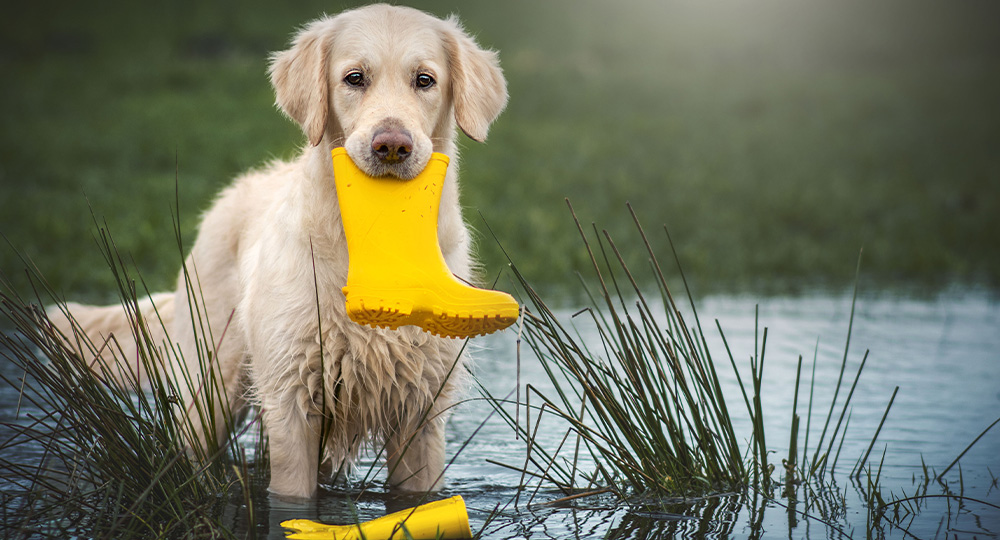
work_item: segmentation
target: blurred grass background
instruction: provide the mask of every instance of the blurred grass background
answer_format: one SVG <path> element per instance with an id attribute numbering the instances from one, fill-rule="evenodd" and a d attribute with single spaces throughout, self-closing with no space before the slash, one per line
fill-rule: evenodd
<path id="1" fill-rule="evenodd" d="M 952 284 L 1000 286 L 1000 31 L 1000 3 L 984 1 L 801 2 L 793 0 L 726 1 L 580 0 L 465 2 L 453 0 L 409 4 L 439 15 L 456 12 L 483 45 L 500 50 L 512 100 L 484 146 L 463 140 L 463 201 L 489 275 L 500 271 L 505 259 L 487 231 L 480 212 L 528 279 L 554 287 L 575 282 L 572 272 L 587 265 L 563 199 L 569 196 L 583 221 L 595 221 L 624 242 L 636 242 L 624 203 L 629 200 L 650 230 L 668 223 L 687 273 L 699 291 L 790 291 L 851 283 L 858 251 L 864 246 L 864 275 L 879 286 L 936 289 Z M 180 261 L 170 222 L 177 178 L 182 230 L 190 246 L 199 217 L 219 189 L 241 172 L 275 158 L 292 157 L 304 142 L 301 132 L 275 109 L 266 73 L 267 53 L 285 48 L 294 29 L 324 12 L 335 13 L 356 3 L 308 1 L 40 2 L 9 5 L 0 21 L 0 231 L 67 295 L 87 300 L 109 300 L 114 287 L 93 240 L 92 212 L 110 225 L 121 252 L 130 253 L 153 289 L 171 288 Z M 8 246 L 0 246 L 0 271 L 16 277 L 23 265 Z M 654 234 L 658 250 L 668 254 L 663 234 Z"/>

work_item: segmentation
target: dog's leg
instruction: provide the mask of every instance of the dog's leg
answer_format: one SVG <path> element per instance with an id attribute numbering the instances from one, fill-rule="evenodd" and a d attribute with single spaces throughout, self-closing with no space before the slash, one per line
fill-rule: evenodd
<path id="1" fill-rule="evenodd" d="M 396 434 L 386 442 L 386 449 L 388 473 L 388 482 L 391 487 L 405 491 L 438 491 L 443 483 L 443 474 L 445 458 L 445 444 L 444 423 L 439 419 L 431 421 L 415 434 L 408 430 Z"/>
<path id="2" fill-rule="evenodd" d="M 282 406 L 268 407 L 266 400 L 263 421 L 269 441 L 271 478 L 269 491 L 281 497 L 310 498 L 315 496 L 318 478 L 319 443 L 322 415 L 306 413 L 299 407 Z"/>

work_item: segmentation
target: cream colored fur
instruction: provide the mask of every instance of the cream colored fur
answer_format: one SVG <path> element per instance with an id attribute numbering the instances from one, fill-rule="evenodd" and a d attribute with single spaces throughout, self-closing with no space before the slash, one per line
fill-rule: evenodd
<path id="1" fill-rule="evenodd" d="M 332 427 L 322 460 L 332 469 L 353 458 L 364 443 L 386 443 L 388 482 L 399 489 L 425 491 L 441 487 L 445 456 L 444 416 L 461 388 L 461 341 L 439 338 L 408 326 L 395 331 L 362 327 L 347 319 L 341 290 L 346 280 L 348 259 L 329 151 L 343 145 L 355 162 L 370 174 L 410 178 L 422 170 L 432 151 L 451 156 L 438 222 L 439 242 L 450 269 L 463 279 L 472 280 L 469 236 L 460 212 L 457 181 L 456 126 L 478 141 L 486 138 L 488 128 L 507 103 L 506 85 L 495 53 L 479 48 L 453 18 L 441 20 L 410 8 L 374 5 L 313 21 L 298 33 L 290 49 L 273 55 L 270 72 L 278 107 L 302 127 L 309 143 L 298 158 L 243 175 L 224 190 L 203 218 L 196 242 L 185 263 L 191 283 L 180 273 L 176 294 L 153 296 L 171 336 L 190 363 L 199 344 L 217 350 L 214 367 L 225 387 L 227 403 L 236 412 L 249 402 L 260 407 L 270 444 L 271 491 L 282 496 L 312 497 L 317 487 L 321 424 L 325 414 Z M 128 342 L 129 325 L 120 307 L 71 306 L 72 315 L 96 342 L 113 332 L 119 341 Z M 408 131 L 413 137 L 413 154 L 401 164 L 386 164 L 372 157 L 372 136 L 386 124 Z M 213 344 L 191 325 L 189 289 L 205 295 L 195 303 L 208 314 Z M 346 75 L 358 69 L 366 75 L 362 90 L 345 82 Z M 415 76 L 429 73 L 436 82 L 429 88 L 418 88 Z M 135 353 L 133 343 L 124 345 L 126 356 Z M 182 396 L 187 404 L 198 397 Z"/>

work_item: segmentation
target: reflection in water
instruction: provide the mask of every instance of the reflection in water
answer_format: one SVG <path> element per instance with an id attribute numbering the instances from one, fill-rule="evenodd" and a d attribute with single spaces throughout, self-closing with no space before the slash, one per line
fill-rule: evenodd
<path id="1" fill-rule="evenodd" d="M 658 505 L 640 505 L 632 507 L 608 533 L 607 538 L 643 540 L 655 538 L 732 538 L 740 514 L 744 506 L 741 495 L 726 495 Z"/>

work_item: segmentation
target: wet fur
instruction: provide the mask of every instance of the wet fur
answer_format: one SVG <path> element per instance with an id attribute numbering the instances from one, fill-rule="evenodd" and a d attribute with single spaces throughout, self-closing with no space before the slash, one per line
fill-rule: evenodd
<path id="1" fill-rule="evenodd" d="M 298 158 L 244 174 L 223 191 L 203 218 L 195 244 L 185 263 L 190 282 L 180 274 L 176 292 L 156 295 L 142 307 L 148 317 L 155 302 L 168 334 L 191 363 L 201 337 L 192 326 L 188 291 L 199 291 L 198 309 L 204 310 L 211 325 L 219 376 L 230 408 L 236 413 L 250 403 L 260 406 L 270 443 L 271 492 L 288 497 L 313 497 L 317 486 L 321 423 L 325 417 L 330 429 L 323 460 L 330 471 L 351 460 L 365 443 L 385 443 L 389 484 L 405 491 L 437 490 L 443 481 L 445 413 L 462 388 L 461 341 L 435 337 L 409 326 L 396 331 L 360 327 L 346 318 L 342 289 L 346 281 L 348 258 L 330 160 L 330 149 L 344 145 L 354 161 L 371 174 L 411 177 L 421 171 L 432 151 L 452 157 L 443 192 L 438 229 L 441 248 L 450 269 L 462 279 L 473 279 L 468 231 L 460 214 L 457 180 L 456 127 L 480 141 L 507 102 L 506 86 L 495 53 L 481 49 L 453 19 L 442 20 L 409 8 L 374 5 L 313 21 L 297 34 L 290 49 L 273 55 L 270 72 L 278 107 L 301 126 L 310 143 Z M 130 325 L 121 308 L 71 305 L 72 316 L 96 343 L 114 333 L 134 365 L 135 343 L 129 343 Z M 371 134 L 387 123 L 405 128 L 414 135 L 414 152 L 405 164 L 389 168 L 370 158 Z M 372 83 L 360 93 L 343 82 L 344 70 L 364 68 Z M 432 70 L 437 83 L 432 92 L 418 92 L 411 83 L 415 70 Z M 54 313 L 53 318 L 68 334 L 68 321 Z"/>

